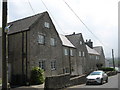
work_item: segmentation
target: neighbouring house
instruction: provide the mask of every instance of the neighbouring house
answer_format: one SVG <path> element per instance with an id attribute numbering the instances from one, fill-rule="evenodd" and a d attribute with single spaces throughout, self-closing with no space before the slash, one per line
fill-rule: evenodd
<path id="1" fill-rule="evenodd" d="M 62 59 L 63 47 L 62 42 L 50 17 L 48 13 L 46 12 L 44 12 L 39 14 L 25 18 L 12 22 L 9 23 L 9 25 L 13 25 L 10 28 L 10 32 L 8 32 L 8 40 L 9 42 L 8 53 L 10 76 L 10 80 L 9 82 L 13 84 L 22 84 L 29 80 L 30 78 L 30 72 L 33 67 L 38 66 L 45 70 L 45 76 L 48 77 L 63 74 L 63 63 Z"/>
<path id="2" fill-rule="evenodd" d="M 104 51 L 102 46 L 97 46 L 92 48 L 97 51 L 100 55 L 98 65 L 97 63 L 98 67 L 105 67 L 105 58 Z"/>
<path id="3" fill-rule="evenodd" d="M 2 78 L 2 29 L 0 27 L 0 78 Z"/>
<path id="4" fill-rule="evenodd" d="M 90 48 L 87 44 L 86 46 L 89 56 L 90 64 L 89 62 L 90 68 L 89 66 L 90 71 L 92 71 L 97 70 L 97 66 L 96 65 L 99 59 L 100 54 L 92 48 Z"/>
<path id="5" fill-rule="evenodd" d="M 67 39 L 68 38 L 64 36 L 66 35 L 61 35 L 60 33 L 59 37 L 60 36 L 62 42 L 63 48 L 63 72 L 65 73 L 69 73 L 73 76 L 78 75 L 77 68 L 77 63 L 76 58 L 77 60 L 76 55 L 76 49 L 74 45 Z"/>
<path id="6" fill-rule="evenodd" d="M 110 61 L 107 59 L 105 59 L 105 67 L 110 67 Z"/>
<path id="7" fill-rule="evenodd" d="M 77 60 L 76 59 L 77 65 L 77 71 L 79 75 L 86 73 L 90 72 L 89 71 L 89 62 L 87 50 L 86 48 L 82 34 L 80 33 L 76 34 L 74 33 L 70 35 L 66 35 L 66 36 L 71 43 L 75 46 L 76 50 L 76 54 Z"/>
<path id="8" fill-rule="evenodd" d="M 93 43 L 90 38 L 89 41 L 87 39 L 85 43 L 89 54 L 89 57 L 91 61 L 91 65 L 89 66 L 91 66 L 91 70 L 95 70 L 101 68 L 101 67 L 105 67 L 105 58 L 102 46 L 93 47 Z"/>

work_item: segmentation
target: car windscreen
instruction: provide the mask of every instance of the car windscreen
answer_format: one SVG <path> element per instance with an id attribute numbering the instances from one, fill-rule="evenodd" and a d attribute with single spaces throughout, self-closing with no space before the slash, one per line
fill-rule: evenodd
<path id="1" fill-rule="evenodd" d="M 100 75 L 102 73 L 100 72 L 93 72 L 89 75 Z"/>

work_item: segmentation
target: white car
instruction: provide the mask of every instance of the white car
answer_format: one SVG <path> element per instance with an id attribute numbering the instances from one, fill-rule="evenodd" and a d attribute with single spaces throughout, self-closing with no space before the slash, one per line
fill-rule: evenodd
<path id="1" fill-rule="evenodd" d="M 108 82 L 108 76 L 105 72 L 101 71 L 95 71 L 91 73 L 86 77 L 87 81 L 86 80 L 86 85 L 92 83 L 99 84 L 103 84 L 104 81 Z"/>

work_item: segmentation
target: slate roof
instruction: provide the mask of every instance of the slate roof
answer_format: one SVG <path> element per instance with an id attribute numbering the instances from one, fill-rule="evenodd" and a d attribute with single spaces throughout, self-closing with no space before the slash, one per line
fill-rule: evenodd
<path id="1" fill-rule="evenodd" d="M 15 33 L 23 31 L 28 30 L 31 25 L 35 23 L 38 19 L 39 18 L 46 12 L 42 12 L 44 13 L 37 14 L 33 16 L 27 17 L 13 22 L 8 23 L 8 25 L 13 25 L 10 27 L 10 31 L 7 33 L 10 34 Z"/>
<path id="2" fill-rule="evenodd" d="M 82 34 L 81 33 L 77 33 L 77 34 L 66 35 L 66 37 L 70 40 L 73 45 L 77 47 L 77 43 L 79 40 Z"/>
<path id="3" fill-rule="evenodd" d="M 59 36 L 62 42 L 62 45 L 74 48 L 76 47 L 64 36 L 66 35 L 59 34 Z"/>
<path id="4" fill-rule="evenodd" d="M 97 47 L 92 47 L 100 54 L 101 54 L 103 50 L 102 46 L 95 46 Z"/>
<path id="5" fill-rule="evenodd" d="M 91 48 L 87 45 L 86 46 L 87 50 L 89 54 L 100 55 L 96 50 Z"/>

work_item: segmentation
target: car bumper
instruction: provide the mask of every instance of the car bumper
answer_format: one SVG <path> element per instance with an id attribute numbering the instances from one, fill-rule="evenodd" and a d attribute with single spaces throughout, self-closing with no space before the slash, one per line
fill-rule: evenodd
<path id="1" fill-rule="evenodd" d="M 93 79 L 95 80 L 87 80 L 86 83 L 89 84 L 93 84 L 91 83 L 96 84 L 102 83 L 101 82 L 100 78 L 99 80 Z"/>

